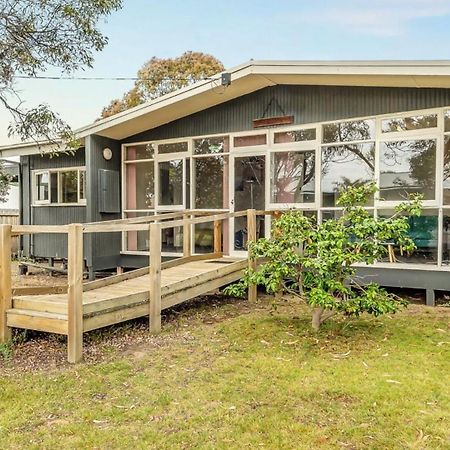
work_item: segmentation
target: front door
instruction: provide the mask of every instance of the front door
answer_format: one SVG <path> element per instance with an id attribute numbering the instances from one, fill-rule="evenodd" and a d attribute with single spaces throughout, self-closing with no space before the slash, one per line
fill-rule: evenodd
<path id="1" fill-rule="evenodd" d="M 266 179 L 265 175 L 266 169 L 266 157 L 262 155 L 250 156 L 234 156 L 232 162 L 233 174 L 232 179 L 231 206 L 231 210 L 236 212 L 249 209 L 264 210 L 266 206 L 265 196 L 266 188 L 265 189 Z M 247 249 L 247 221 L 246 217 L 236 217 L 232 222 L 230 229 L 230 233 L 231 253 L 241 253 Z M 257 237 L 264 237 L 264 216 L 257 216 Z"/>

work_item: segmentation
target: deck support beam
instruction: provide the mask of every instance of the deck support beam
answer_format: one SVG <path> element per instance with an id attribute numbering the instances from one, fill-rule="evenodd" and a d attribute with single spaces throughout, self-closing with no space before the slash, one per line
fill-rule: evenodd
<path id="1" fill-rule="evenodd" d="M 249 209 L 247 212 L 247 245 L 248 247 L 250 242 L 255 242 L 257 238 L 256 227 L 256 209 Z M 249 285 L 248 290 L 248 300 L 251 302 L 255 302 L 257 298 L 257 285 Z M 256 259 L 252 255 L 250 249 L 248 249 L 248 268 L 255 270 L 256 268 Z"/>
<path id="2" fill-rule="evenodd" d="M 7 326 L 7 315 L 6 311 L 12 307 L 11 269 L 11 230 L 12 226 L 8 224 L 0 225 L 0 343 L 5 343 L 11 339 L 11 328 Z"/>
<path id="3" fill-rule="evenodd" d="M 149 229 L 149 251 L 150 253 L 149 260 L 150 287 L 149 292 L 150 306 L 149 310 L 150 318 L 150 332 L 153 334 L 158 334 L 161 330 L 161 223 L 151 223 Z"/>
<path id="4" fill-rule="evenodd" d="M 82 361 L 83 333 L 83 307 L 82 303 L 83 299 L 83 228 L 81 224 L 70 224 L 68 234 L 68 362 L 75 363 Z"/>

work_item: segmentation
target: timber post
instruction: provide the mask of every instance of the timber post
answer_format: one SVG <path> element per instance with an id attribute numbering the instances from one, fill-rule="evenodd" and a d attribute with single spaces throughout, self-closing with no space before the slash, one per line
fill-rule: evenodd
<path id="1" fill-rule="evenodd" d="M 247 212 L 247 246 L 249 247 L 250 242 L 255 242 L 257 238 L 256 227 L 256 209 L 249 209 Z M 248 300 L 251 302 L 255 302 L 257 298 L 257 285 L 249 285 L 248 290 Z M 256 259 L 252 257 L 250 249 L 248 247 L 248 268 L 255 270 L 256 268 Z"/>
<path id="2" fill-rule="evenodd" d="M 149 301 L 149 313 L 150 317 L 149 321 L 150 331 L 153 334 L 158 334 L 161 330 L 161 223 L 151 223 L 149 227 L 149 262 L 150 266 L 149 271 L 150 278 Z"/>
<path id="3" fill-rule="evenodd" d="M 11 269 L 11 232 L 12 226 L 8 224 L 0 225 L 0 343 L 5 343 L 11 339 L 11 328 L 7 326 L 7 310 L 12 307 Z"/>
<path id="4" fill-rule="evenodd" d="M 183 257 L 187 257 L 191 256 L 191 225 L 189 221 L 189 216 L 187 215 L 183 215 Z"/>
<path id="5" fill-rule="evenodd" d="M 68 362 L 75 363 L 82 361 L 83 343 L 83 268 L 84 264 L 83 253 L 83 226 L 80 224 L 70 224 L 68 232 L 68 327 Z"/>
<path id="6" fill-rule="evenodd" d="M 216 253 L 222 253 L 222 222 L 221 220 L 218 220 L 214 221 L 214 243 L 213 252 Z"/>

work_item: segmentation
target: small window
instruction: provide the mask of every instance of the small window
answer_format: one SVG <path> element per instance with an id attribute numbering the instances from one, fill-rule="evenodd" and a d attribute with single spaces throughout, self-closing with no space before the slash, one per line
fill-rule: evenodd
<path id="1" fill-rule="evenodd" d="M 234 147 L 245 147 L 254 146 L 265 145 L 267 142 L 267 138 L 266 134 L 261 134 L 259 135 L 252 135 L 235 137 L 234 140 Z"/>
<path id="2" fill-rule="evenodd" d="M 306 129 L 289 131 L 285 132 L 278 132 L 274 134 L 274 143 L 277 144 L 308 141 L 316 140 L 316 131 L 315 127 L 310 129 Z"/>
<path id="3" fill-rule="evenodd" d="M 36 201 L 39 202 L 48 202 L 49 200 L 49 173 L 47 172 L 42 172 L 44 173 L 40 173 L 36 174 Z"/>
<path id="4" fill-rule="evenodd" d="M 161 154 L 168 154 L 173 153 L 184 152 L 188 151 L 188 143 L 186 142 L 177 142 L 175 143 L 159 144 L 158 147 L 158 153 Z"/>
<path id="5" fill-rule="evenodd" d="M 387 119 L 382 121 L 382 132 L 385 133 L 397 132 L 401 132 L 424 129 L 429 128 L 433 128 L 437 127 L 437 114 L 432 114 L 428 115 L 420 115 L 405 117 Z"/>
<path id="6" fill-rule="evenodd" d="M 34 182 L 34 204 L 76 204 L 86 204 L 86 170 L 75 168 L 73 169 L 53 169 L 43 172 L 39 172 L 35 173 Z"/>
<path id="7" fill-rule="evenodd" d="M 155 151 L 155 146 L 151 143 L 147 144 L 139 145 L 135 145 L 126 147 L 126 154 L 125 156 L 126 160 L 130 160 L 153 159 Z"/>
<path id="8" fill-rule="evenodd" d="M 357 121 L 353 121 L 327 124 L 323 125 L 323 130 L 322 142 L 326 144 L 328 143 L 373 140 L 375 135 L 375 120 L 359 120 Z"/>
<path id="9" fill-rule="evenodd" d="M 213 137 L 209 138 L 195 139 L 194 142 L 194 154 L 197 155 L 215 154 L 220 153 L 227 153 L 229 150 L 229 137 Z"/>

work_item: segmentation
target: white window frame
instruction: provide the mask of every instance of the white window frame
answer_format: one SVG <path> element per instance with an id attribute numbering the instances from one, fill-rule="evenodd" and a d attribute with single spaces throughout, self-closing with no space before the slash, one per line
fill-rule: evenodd
<path id="1" fill-rule="evenodd" d="M 80 194 L 81 180 L 80 173 L 85 171 L 85 178 L 87 174 L 85 166 L 78 166 L 74 167 L 55 168 L 32 170 L 32 207 L 47 206 L 55 207 L 68 206 L 86 206 L 87 202 L 87 198 L 81 199 Z M 65 203 L 61 201 L 61 173 L 65 172 L 77 172 L 77 202 Z M 49 178 L 49 192 L 48 199 L 44 200 L 38 200 L 37 185 L 37 176 L 46 173 L 47 173 Z M 58 201 L 51 203 L 51 191 L 52 187 L 51 180 L 51 175 L 57 173 L 57 191 Z M 85 196 L 88 194 L 85 189 Z"/>

